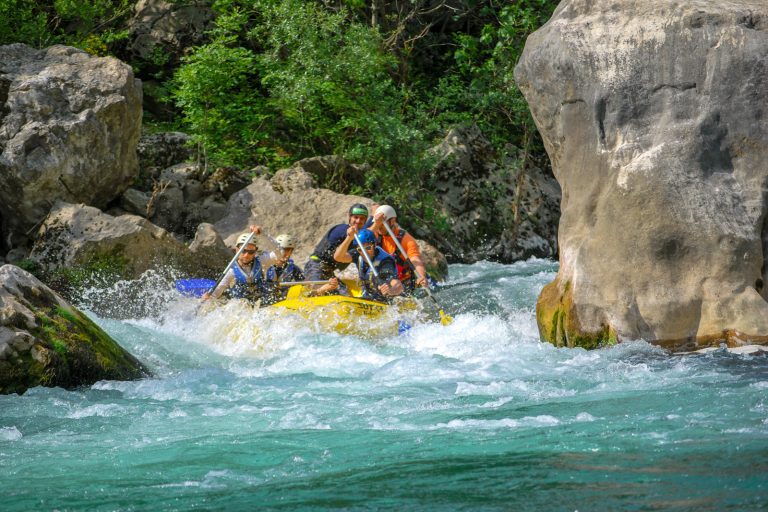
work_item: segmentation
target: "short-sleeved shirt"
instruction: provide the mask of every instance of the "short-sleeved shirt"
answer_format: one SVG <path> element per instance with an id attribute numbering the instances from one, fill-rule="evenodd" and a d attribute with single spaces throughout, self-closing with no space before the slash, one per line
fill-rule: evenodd
<path id="1" fill-rule="evenodd" d="M 339 268 L 343 268 L 347 264 L 341 264 L 335 261 L 333 256 L 336 249 L 346 238 L 349 225 L 345 224 L 339 224 L 330 229 L 317 245 L 310 258 L 315 260 L 319 260 L 326 263 L 331 264 Z"/>

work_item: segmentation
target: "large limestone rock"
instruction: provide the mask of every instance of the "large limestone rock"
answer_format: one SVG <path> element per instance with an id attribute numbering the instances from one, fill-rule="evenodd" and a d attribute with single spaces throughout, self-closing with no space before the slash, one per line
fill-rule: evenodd
<path id="1" fill-rule="evenodd" d="M 237 236 L 253 224 L 260 224 L 266 233 L 274 237 L 281 233 L 290 233 L 298 242 L 293 258 L 299 265 L 303 266 L 319 240 L 333 225 L 346 222 L 349 208 L 353 203 L 363 203 L 370 207 L 373 201 L 359 196 L 347 196 L 324 189 L 312 188 L 313 180 L 303 170 L 294 167 L 276 172 L 271 182 L 264 178 L 257 178 L 247 187 L 233 195 L 229 200 L 227 213 L 224 218 L 213 224 L 228 246 L 233 246 Z M 264 237 L 260 237 L 258 243 L 264 250 L 273 248 Z M 281 184 L 278 190 L 273 189 L 273 182 Z"/>
<path id="2" fill-rule="evenodd" d="M 141 84 L 134 77 L 131 67 L 113 58 L 98 58 L 72 47 L 54 46 L 40 51 L 21 44 L 0 46 L 0 212 L 3 239 L 7 248 L 24 243 L 35 226 L 43 220 L 56 200 L 88 204 L 102 208 L 126 189 L 137 174 L 136 145 L 139 137 L 142 112 Z"/>
<path id="3" fill-rule="evenodd" d="M 726 341 L 731 345 L 768 342 L 768 311 L 766 279 L 768 156 L 768 61 L 768 4 L 763 0 L 691 0 L 671 3 L 665 0 L 564 0 L 546 25 L 530 36 L 514 75 L 530 106 L 563 191 L 559 236 L 560 267 L 556 280 L 543 290 L 536 309 L 542 337 L 556 344 L 591 346 L 617 339 L 641 338 L 661 344 L 689 348 Z"/>
<path id="4" fill-rule="evenodd" d="M 154 225 L 142 217 L 133 215 L 111 216 L 92 207 L 58 202 L 41 227 L 29 257 L 44 269 L 49 271 L 65 267 L 79 267 L 96 270 L 103 268 L 128 279 L 136 279 L 149 269 L 175 271 L 200 275 L 215 276 L 220 271 L 229 256 L 221 241 L 203 232 L 193 251 L 165 230 Z"/>
<path id="5" fill-rule="evenodd" d="M 5 265 L 0 268 L 0 394 L 21 393 L 32 387 L 40 386 L 73 388 L 92 384 L 100 380 L 130 380 L 149 376 L 149 372 L 140 362 L 121 347 L 93 322 L 30 274 L 19 268 L 11 265 Z"/>

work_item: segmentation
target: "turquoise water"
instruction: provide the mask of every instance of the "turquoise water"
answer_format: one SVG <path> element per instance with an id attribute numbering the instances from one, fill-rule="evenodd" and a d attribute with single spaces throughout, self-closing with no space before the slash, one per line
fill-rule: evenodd
<path id="1" fill-rule="evenodd" d="M 195 304 L 185 300 L 162 303 L 160 316 L 119 320 L 93 316 L 111 335 L 153 369 L 157 377 L 136 382 L 104 382 L 76 391 L 36 388 L 21 396 L 0 396 L 0 510 L 569 510 L 767 510 L 768 502 L 768 358 L 717 351 L 709 354 L 671 355 L 640 341 L 602 350 L 558 349 L 538 341 L 533 308 L 540 288 L 554 277 L 555 263 L 533 260 L 512 265 L 484 263 L 451 266 L 451 286 L 436 295 L 456 321 L 446 328 L 436 323 L 415 325 L 406 335 L 375 340 L 319 333 L 300 320 L 282 321 L 232 305 L 211 313 L 194 315 Z M 127 301 L 114 300 L 117 310 L 130 311 Z"/>

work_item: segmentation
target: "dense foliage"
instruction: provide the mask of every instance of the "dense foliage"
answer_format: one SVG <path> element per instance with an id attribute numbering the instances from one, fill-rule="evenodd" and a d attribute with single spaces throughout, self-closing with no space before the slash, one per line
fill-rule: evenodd
<path id="1" fill-rule="evenodd" d="M 527 107 L 511 76 L 528 34 L 545 23 L 558 3 L 554 0 L 526 0 L 498 3 L 492 0 L 464 0 L 449 3 L 443 0 L 342 0 L 321 2 L 310 0 L 215 0 L 197 2 L 211 7 L 217 15 L 204 44 L 189 50 L 183 59 L 171 61 L 159 50 L 161 72 L 133 59 L 125 48 L 136 0 L 0 0 L 0 44 L 23 42 L 41 47 L 56 43 L 72 44 L 97 54 L 111 53 L 132 63 L 139 76 L 154 85 L 144 91 L 149 100 L 155 95 L 171 103 L 169 124 L 194 136 L 209 167 L 235 165 L 247 168 L 262 164 L 275 169 L 305 157 L 334 153 L 370 166 L 365 185 L 348 191 L 393 201 L 423 219 L 435 220 L 432 167 L 425 150 L 436 143 L 453 125 L 476 122 L 502 158 L 523 160 L 542 153 Z M 144 119 L 153 120 L 152 111 Z"/>

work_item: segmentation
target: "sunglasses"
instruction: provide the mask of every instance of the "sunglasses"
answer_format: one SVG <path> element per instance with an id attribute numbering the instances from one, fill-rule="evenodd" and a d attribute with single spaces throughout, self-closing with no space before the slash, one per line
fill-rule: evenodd
<path id="1" fill-rule="evenodd" d="M 243 250 L 242 253 L 245 254 L 255 254 L 257 251 L 257 249 L 253 249 L 255 250 Z"/>

